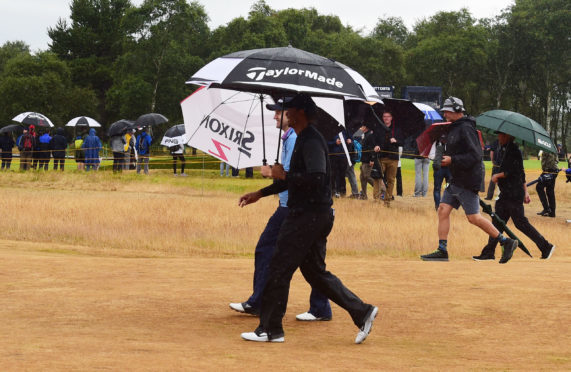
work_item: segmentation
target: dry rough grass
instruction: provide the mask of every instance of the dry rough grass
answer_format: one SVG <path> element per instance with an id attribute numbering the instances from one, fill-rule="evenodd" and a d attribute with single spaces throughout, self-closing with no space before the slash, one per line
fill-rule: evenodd
<path id="1" fill-rule="evenodd" d="M 149 176 L 97 174 L 11 173 L 0 175 L 0 205 L 6 216 L 0 220 L 0 349 L 0 370 L 242 370 L 246 368 L 270 368 L 280 370 L 571 370 L 571 316 L 568 309 L 571 298 L 570 253 L 566 218 L 571 218 L 571 190 L 562 177 L 557 177 L 558 216 L 555 220 L 534 216 L 540 205 L 535 194 L 527 212 L 531 222 L 558 247 L 552 260 L 539 262 L 535 245 L 523 238 L 535 258 L 531 260 L 518 251 L 509 264 L 477 263 L 469 259 L 486 243 L 485 235 L 465 221 L 462 212 L 454 212 L 449 246 L 452 258 L 450 263 L 426 263 L 418 260 L 418 254 L 434 250 L 436 238 L 436 218 L 430 198 L 397 197 L 396 208 L 387 209 L 377 204 L 346 199 L 335 200 L 336 222 L 328 245 L 328 268 L 366 301 L 381 307 L 381 314 L 369 339 L 362 345 L 351 344 L 357 331 L 346 312 L 333 304 L 334 320 L 317 324 L 296 323 L 295 314 L 306 311 L 309 288 L 299 273 L 294 276 L 285 320 L 286 344 L 262 345 L 240 341 L 239 333 L 255 329 L 257 319 L 229 311 L 227 303 L 244 300 L 250 294 L 253 266 L 253 246 L 278 201 L 270 197 L 244 209 L 236 206 L 239 193 L 268 184 L 266 180 L 220 179 L 211 175 L 174 179 L 165 170 Z M 410 177 L 405 177 L 405 190 L 411 190 Z"/>

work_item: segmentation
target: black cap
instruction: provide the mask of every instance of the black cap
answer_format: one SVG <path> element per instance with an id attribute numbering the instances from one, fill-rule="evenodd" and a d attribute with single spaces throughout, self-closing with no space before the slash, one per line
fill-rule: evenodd
<path id="1" fill-rule="evenodd" d="M 317 107 L 315 103 L 309 95 L 302 93 L 297 95 L 290 100 L 285 102 L 284 106 L 286 110 L 290 108 L 302 109 L 305 111 L 315 111 Z"/>
<path id="2" fill-rule="evenodd" d="M 284 99 L 281 98 L 277 100 L 278 101 L 274 104 L 266 104 L 266 108 L 269 110 L 273 111 L 277 111 L 280 110 L 280 111 L 284 110 L 284 103 L 283 105 Z M 285 97 L 285 100 L 286 104 L 294 98 L 292 97 Z"/>

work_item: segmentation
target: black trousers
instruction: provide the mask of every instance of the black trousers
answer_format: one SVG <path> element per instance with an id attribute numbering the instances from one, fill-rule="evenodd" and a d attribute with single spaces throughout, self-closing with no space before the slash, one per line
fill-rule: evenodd
<path id="1" fill-rule="evenodd" d="M 553 214 L 555 214 L 556 204 L 555 195 L 554 191 L 557 174 L 553 178 L 547 181 L 539 181 L 536 186 L 536 190 L 539 198 L 545 211 L 549 211 Z"/>
<path id="2" fill-rule="evenodd" d="M 333 209 L 327 212 L 297 212 L 291 211 L 282 225 L 279 233 L 275 252 L 271 260 L 267 284 L 262 295 L 262 303 L 259 326 L 257 331 L 266 331 L 270 339 L 281 337 L 284 333 L 282 325 L 282 319 L 286 311 L 290 284 L 293 274 L 299 267 L 305 279 L 309 284 L 348 312 L 357 327 L 362 327 L 366 316 L 372 306 L 365 303 L 345 286 L 336 276 L 326 270 L 325 258 L 327 237 L 332 229 L 334 221 Z"/>
<path id="3" fill-rule="evenodd" d="M 183 154 L 174 154 L 172 155 L 173 159 L 173 170 L 174 174 L 176 174 L 177 164 L 177 159 L 180 160 L 181 164 L 181 174 L 184 173 L 185 167 L 185 158 Z"/>
<path id="4" fill-rule="evenodd" d="M 56 170 L 58 169 L 58 164 L 60 169 L 62 172 L 64 169 L 65 161 L 65 157 L 58 157 L 54 156 L 54 162 L 53 169 Z"/>
<path id="5" fill-rule="evenodd" d="M 115 152 L 114 150 L 113 155 L 113 172 L 122 172 L 124 161 L 124 153 L 122 152 Z"/>
<path id="6" fill-rule="evenodd" d="M 535 243 L 540 251 L 544 251 L 550 247 L 550 243 L 531 225 L 529 221 L 524 215 L 524 211 L 523 202 L 505 199 L 500 196 L 495 205 L 495 214 L 507 223 L 510 218 L 513 220 L 515 227 L 526 235 Z M 482 254 L 494 255 L 496 246 L 498 244 L 498 240 L 493 238 L 489 238 L 488 243 L 483 249 Z M 501 233 L 503 230 L 494 220 L 493 224 Z"/>
<path id="7" fill-rule="evenodd" d="M 330 156 L 331 172 L 331 177 L 332 189 L 333 191 L 342 195 L 346 195 L 346 188 L 345 175 L 348 165 L 347 158 L 343 154 L 343 156 Z"/>

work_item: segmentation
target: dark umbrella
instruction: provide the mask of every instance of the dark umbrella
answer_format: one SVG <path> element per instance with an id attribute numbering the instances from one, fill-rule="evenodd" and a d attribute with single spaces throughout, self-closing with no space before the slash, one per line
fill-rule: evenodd
<path id="1" fill-rule="evenodd" d="M 518 241 L 518 247 L 530 257 L 532 257 L 529 251 L 525 246 L 523 242 L 509 229 L 504 221 L 493 212 L 491 205 L 487 204 L 481 199 L 479 199 L 479 203 L 482 208 L 483 212 L 489 214 L 496 223 L 507 233 L 509 237 Z"/>
<path id="2" fill-rule="evenodd" d="M 185 144 L 188 140 L 186 133 L 185 124 L 179 124 L 170 128 L 165 132 L 163 137 L 161 141 L 161 145 L 168 146 L 172 146 L 176 145 Z"/>
<path id="3" fill-rule="evenodd" d="M 144 114 L 138 117 L 134 124 L 135 127 L 148 127 L 157 125 L 162 124 L 168 122 L 168 119 L 164 116 L 160 114 L 156 113 L 147 113 L 149 114 Z"/>
<path id="4" fill-rule="evenodd" d="M 504 110 L 490 110 L 476 117 L 476 122 L 477 126 L 488 132 L 493 132 L 497 131 L 505 133 L 512 136 L 520 141 L 536 147 L 545 151 L 556 153 L 556 148 L 550 137 L 548 132 L 537 122 L 521 114 L 515 112 Z"/>
<path id="5" fill-rule="evenodd" d="M 115 136 L 122 135 L 128 130 L 133 128 L 134 126 L 134 122 L 129 120 L 123 119 L 120 120 L 110 125 L 108 129 L 108 136 L 111 137 Z"/>
<path id="6" fill-rule="evenodd" d="M 401 99 L 387 98 L 383 98 L 384 108 L 392 113 L 394 124 L 402 132 L 403 139 L 412 136 L 416 137 L 425 129 L 426 125 L 424 121 L 424 113 L 415 106 L 412 101 Z"/>
<path id="7" fill-rule="evenodd" d="M 26 125 L 32 125 L 42 127 L 54 127 L 53 123 L 44 115 L 39 113 L 33 112 L 24 112 L 11 119 Z"/>
<path id="8" fill-rule="evenodd" d="M 15 132 L 18 134 L 22 133 L 24 128 L 20 125 L 16 124 L 10 124 L 0 129 L 0 134 L 6 133 L 10 133 Z"/>
<path id="9" fill-rule="evenodd" d="M 354 133 L 361 127 L 363 123 L 367 123 L 371 129 L 375 130 L 377 128 L 383 128 L 387 129 L 382 120 L 382 114 L 385 106 L 381 103 L 376 103 L 372 104 L 361 100 L 351 99 L 349 100 L 345 100 L 344 104 L 345 112 L 345 126 L 350 133 Z"/>

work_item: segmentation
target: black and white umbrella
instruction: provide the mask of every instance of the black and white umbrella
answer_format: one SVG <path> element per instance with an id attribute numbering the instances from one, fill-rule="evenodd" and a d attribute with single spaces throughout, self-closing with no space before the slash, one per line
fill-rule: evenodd
<path id="1" fill-rule="evenodd" d="M 314 96 L 356 97 L 365 100 L 378 100 L 379 96 L 366 80 L 360 74 L 348 67 L 334 60 L 291 47 L 286 47 L 249 50 L 232 53 L 216 59 L 206 65 L 193 75 L 186 83 L 274 95 L 290 96 L 300 93 L 304 93 Z"/>
<path id="2" fill-rule="evenodd" d="M 79 116 L 81 117 L 76 117 L 70 120 L 65 126 L 70 127 L 79 127 L 83 126 L 84 127 L 101 127 L 101 124 L 93 118 L 85 116 Z"/>
<path id="3" fill-rule="evenodd" d="M 161 141 L 161 145 L 169 147 L 188 143 L 188 138 L 186 135 L 185 124 L 178 124 L 168 129 L 165 133 Z"/>
<path id="4" fill-rule="evenodd" d="M 273 119 L 274 113 L 266 108 L 264 102 L 273 103 L 271 96 L 266 96 L 261 99 L 259 94 L 223 89 L 203 87 L 199 89 L 180 103 L 186 128 L 185 133 L 188 139 L 187 145 L 199 149 L 236 168 L 243 168 L 263 165 L 266 161 L 265 149 L 272 152 L 277 150 L 279 139 L 279 132 Z"/>
<path id="5" fill-rule="evenodd" d="M 123 119 L 120 120 L 110 125 L 108 129 L 108 136 L 111 137 L 121 135 L 123 135 L 126 131 L 134 128 L 134 122 L 129 120 Z"/>
<path id="6" fill-rule="evenodd" d="M 54 127 L 54 124 L 44 115 L 40 113 L 32 112 L 24 112 L 11 119 L 26 125 L 32 125 L 42 127 Z"/>
<path id="7" fill-rule="evenodd" d="M 149 114 L 144 114 L 138 117 L 134 124 L 134 126 L 140 128 L 145 127 L 149 127 L 162 124 L 168 122 L 168 119 L 164 116 L 160 114 L 156 113 L 147 113 Z"/>

